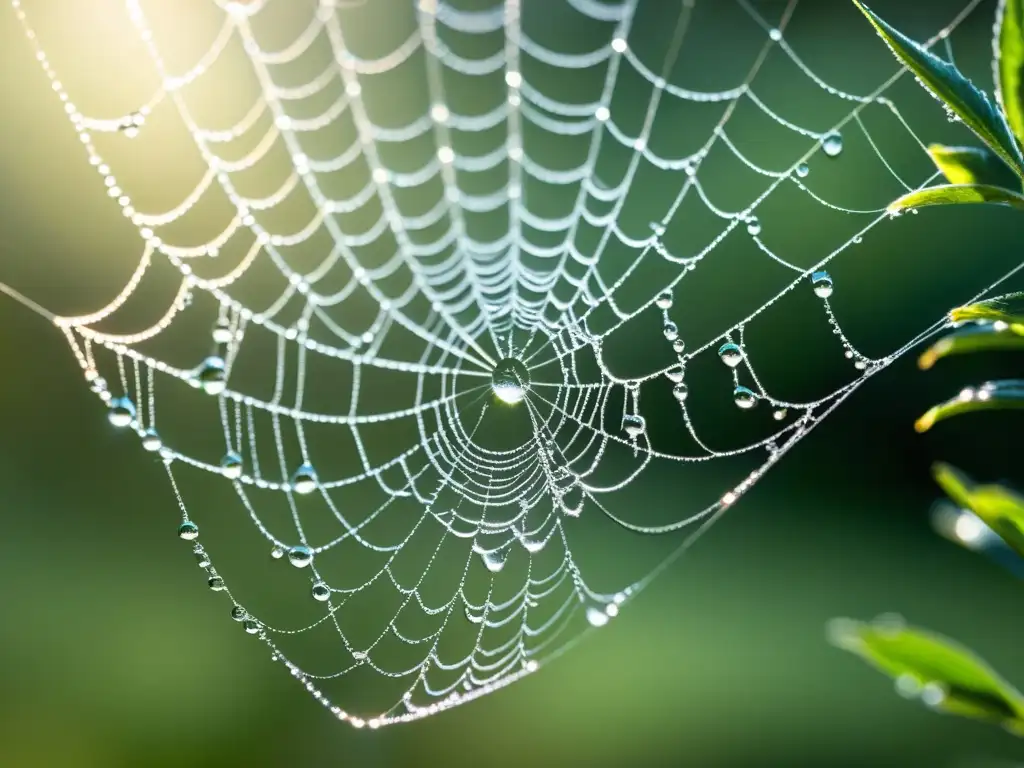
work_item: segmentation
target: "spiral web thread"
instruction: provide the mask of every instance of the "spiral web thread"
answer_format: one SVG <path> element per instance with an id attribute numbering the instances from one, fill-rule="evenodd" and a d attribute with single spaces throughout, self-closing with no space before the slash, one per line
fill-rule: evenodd
<path id="1" fill-rule="evenodd" d="M 832 88 L 804 65 L 783 34 L 798 6 L 791 1 L 774 27 L 747 1 L 738 4 L 763 30 L 763 48 L 742 83 L 717 93 L 691 90 L 667 80 L 690 28 L 695 2 L 683 2 L 664 62 L 651 69 L 629 43 L 637 1 L 564 0 L 567 11 L 606 29 L 607 42 L 589 53 L 562 53 L 525 35 L 518 0 L 471 12 L 436 0 L 378 5 L 408 16 L 410 35 L 385 56 L 364 59 L 353 52 L 345 33 L 348 14 L 368 13 L 366 4 L 320 1 L 291 46 L 263 49 L 253 26 L 275 1 L 216 2 L 224 24 L 206 54 L 184 73 L 168 72 L 140 2 L 127 0 L 126 9 L 163 84 L 136 113 L 109 118 L 89 118 L 60 82 L 20 0 L 12 8 L 105 187 L 142 239 L 142 255 L 134 275 L 110 304 L 89 316 L 53 318 L 114 423 L 137 432 L 145 449 L 159 452 L 181 509 L 180 537 L 193 542 L 199 531 L 175 478 L 191 469 L 226 477 L 271 553 L 310 574 L 301 598 L 322 612 L 308 624 L 279 628 L 243 605 L 197 540 L 192 546 L 214 589 L 231 599 L 232 613 L 333 714 L 359 728 L 420 718 L 487 694 L 537 669 L 591 628 L 606 624 L 654 575 L 608 593 L 589 587 L 566 535 L 576 516 L 601 515 L 634 532 L 702 531 L 856 387 L 902 352 L 872 360 L 852 345 L 831 310 L 825 265 L 886 216 L 884 210 L 853 210 L 828 202 L 805 185 L 806 163 L 819 154 L 838 155 L 842 131 L 862 131 L 876 155 L 905 189 L 915 188 L 896 175 L 860 118 L 868 107 L 892 114 L 923 153 L 924 147 L 885 93 L 903 71 L 861 96 Z M 809 402 L 787 402 L 769 393 L 746 353 L 745 332 L 757 317 L 787 293 L 813 290 L 852 368 L 848 383 Z M 728 236 L 751 238 L 765 257 L 792 271 L 792 280 L 769 301 L 707 343 L 687 349 L 672 319 L 674 301 Z M 176 112 L 208 170 L 182 204 L 159 214 L 137 210 L 92 141 L 101 132 L 134 138 L 157 108 Z M 729 456 L 751 457 L 755 466 L 707 507 L 679 519 L 650 525 L 614 508 L 614 497 L 655 461 L 695 463 Z M 762 242 L 756 208 L 786 184 L 829 209 L 863 217 L 863 228 L 807 269 L 793 265 Z M 718 354 L 730 369 L 737 419 L 756 404 L 772 410 L 776 422 L 769 434 L 736 449 L 715 451 L 703 438 L 689 412 L 686 370 L 697 358 Z M 771 52 L 790 58 L 813 89 L 848 105 L 844 119 L 825 130 L 806 129 L 773 112 L 755 91 L 756 76 Z M 196 457 L 157 432 L 156 393 L 178 380 L 205 392 L 221 416 L 225 455 Z M 262 96 L 228 128 L 201 127 L 190 112 L 187 94 L 239 42 Z M 602 343 L 614 331 L 651 312 L 660 316 L 673 362 L 638 377 L 617 376 L 603 358 Z M 759 167 L 729 136 L 730 118 L 743 103 L 806 142 L 802 156 L 782 170 Z M 701 149 L 685 157 L 663 157 L 648 145 L 661 104 L 670 100 L 720 107 L 720 117 Z M 160 321 L 133 334 L 113 334 L 96 328 L 126 304 L 159 259 L 176 269 L 181 285 Z M 176 367 L 144 350 L 203 301 L 217 306 L 214 353 L 199 365 Z M 503 358 L 516 358 L 528 372 L 518 413 L 529 422 L 529 436 L 512 448 L 488 449 L 481 436 L 505 405 L 492 397 L 492 372 Z M 638 238 L 620 226 L 620 215 L 642 164 L 674 174 L 677 192 L 664 217 Z M 701 164 L 714 148 L 728 150 L 762 185 L 760 194 L 739 212 L 719 209 L 702 185 Z M 404 692 L 394 705 L 372 716 L 350 714 L 327 698 L 326 683 L 358 669 L 399 680 Z M 364 102 L 379 76 L 407 70 L 420 79 L 428 108 L 406 125 L 378 125 Z M 639 395 L 656 388 L 671 390 L 693 450 L 686 454 L 652 446 Z M 159 235 L 215 192 L 228 198 L 235 213 L 220 233 L 198 246 L 173 245 Z M 603 73 L 597 99 L 573 104 L 553 98 L 522 73 L 524 58 L 559 69 Z M 447 102 L 445 80 L 453 71 L 469 78 L 504 77 L 503 98 L 486 113 L 461 114 Z M 718 232 L 699 252 L 674 253 L 663 237 L 686 203 L 699 204 L 719 221 Z M 639 132 L 631 135 L 618 125 L 611 106 L 617 83 L 627 67 L 653 86 Z M 341 665 L 327 671 L 303 669 L 286 654 L 285 641 L 317 627 L 332 631 Z M 262 337 L 273 361 L 273 393 L 265 398 L 236 387 L 233 368 L 252 338 Z M 278 189 L 260 199 L 240 194 L 233 179 L 264 162 L 275 145 L 287 151 L 293 169 Z M 355 641 L 344 621 L 365 591 L 385 587 L 397 597 L 390 617 L 365 640 Z M 321 412 L 303 404 L 315 367 L 327 363 L 348 371 L 347 409 Z M 550 169 L 527 151 L 523 127 L 584 144 L 585 161 L 568 169 Z M 377 558 L 367 579 L 332 580 L 320 568 L 339 547 L 358 548 Z M 257 264 L 270 268 L 283 288 L 263 309 L 251 307 L 234 289 Z M 309 224 L 287 235 L 261 225 L 263 216 L 297 195 L 311 203 Z M 671 267 L 671 276 L 635 306 L 618 298 L 633 274 L 652 261 Z M 316 430 L 351 437 L 355 459 L 341 468 L 322 465 L 309 435 Z M 329 52 L 323 73 L 299 85 L 278 85 L 274 72 L 316 50 Z M 371 457 L 366 436 L 398 422 L 416 433 L 384 458 Z M 549 218 L 529 206 L 533 188 L 546 188 L 572 202 L 567 214 Z M 400 171 L 384 159 L 390 148 L 417 142 L 430 145 L 418 167 Z M 603 183 L 595 173 L 599 156 L 610 147 L 629 156 L 619 182 Z M 332 156 L 309 156 L 303 141 L 327 128 L 348 139 Z M 200 267 L 237 242 L 244 245 L 238 264 L 216 277 L 200 277 Z M 323 237 L 329 245 L 314 268 L 299 271 L 289 259 L 294 249 Z M 337 500 L 355 487 L 379 490 L 383 502 L 358 514 Z M 448 599 L 425 599 L 421 587 L 440 562 L 450 568 Z M 418 575 L 399 574 L 398 557 L 423 537 L 430 541 Z M 401 387 L 405 406 L 368 411 L 365 393 Z M 497 212 L 504 216 L 501 234 L 487 241 L 472 233 L 471 219 Z M 457 137 L 496 132 L 503 134 L 489 152 L 465 154 Z M 462 55 L 450 39 L 500 41 L 481 59 Z M 323 191 L 324 180 L 340 173 L 359 180 L 353 192 L 336 198 Z M 491 192 L 471 191 L 463 180 L 498 172 L 503 182 Z M 332 537 L 307 535 L 311 515 L 324 514 L 336 526 Z M 287 510 L 282 524 L 268 524 L 260 504 L 273 496 Z M 317 116 L 295 117 L 305 100 L 337 94 Z M 454 656 L 441 652 L 446 636 L 468 636 L 470 651 Z M 367 208 L 378 215 L 367 229 L 347 227 L 345 216 Z M 407 528 L 389 540 L 373 534 L 389 514 Z M 414 657 L 403 666 L 389 666 L 387 646 L 397 643 Z M 419 349 L 418 357 L 389 352 L 395 337 Z M 253 147 L 235 160 L 224 159 L 228 149 L 247 138 Z M 945 39 L 975 2 L 928 44 Z M 342 313 L 358 297 L 372 312 Z M 430 203 L 410 211 L 410 189 Z"/>

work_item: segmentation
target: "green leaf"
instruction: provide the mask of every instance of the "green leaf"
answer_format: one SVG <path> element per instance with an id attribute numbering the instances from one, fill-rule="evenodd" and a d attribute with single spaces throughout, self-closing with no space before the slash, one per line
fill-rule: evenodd
<path id="1" fill-rule="evenodd" d="M 832 620 L 829 627 L 830 638 L 834 644 L 861 657 L 870 664 L 896 680 L 898 692 L 908 696 L 918 696 L 928 705 L 940 711 L 1000 724 L 1015 732 L 1024 728 L 1024 697 L 968 649 L 951 640 L 924 630 L 905 626 L 898 617 L 882 617 L 871 624 L 845 619 Z"/>
<path id="2" fill-rule="evenodd" d="M 998 484 L 979 485 L 975 483 L 965 474 L 946 464 L 937 464 L 933 469 L 933 474 L 937 482 L 954 502 L 972 512 L 979 518 L 1010 547 L 1019 555 L 1024 556 L 1024 497 Z"/>
<path id="3" fill-rule="evenodd" d="M 1001 104 L 1008 123 L 1018 139 L 1024 142 L 1024 81 L 1021 76 L 1024 71 L 1024 2 L 1020 0 L 1001 0 L 997 13 L 994 47 L 996 53 L 994 63 L 997 101 Z"/>
<path id="4" fill-rule="evenodd" d="M 858 0 L 853 0 L 899 60 L 915 75 L 925 88 L 929 91 L 996 153 L 1020 176 L 1024 171 L 1024 160 L 1017 142 L 1004 117 L 993 105 L 986 95 L 952 65 L 939 58 L 889 25 Z"/>
<path id="5" fill-rule="evenodd" d="M 919 432 L 926 432 L 936 423 L 964 413 L 986 410 L 998 410 L 1014 408 L 1024 408 L 1024 380 L 1003 380 L 1005 381 L 988 382 L 977 388 L 967 387 L 956 397 L 941 404 L 932 407 L 915 422 L 915 429 Z"/>
<path id="6" fill-rule="evenodd" d="M 989 185 L 973 184 L 948 185 L 924 188 L 907 194 L 891 203 L 886 210 L 893 216 L 908 210 L 937 205 L 962 204 L 978 204 L 983 203 L 1007 205 L 1024 210 L 1024 196 L 1008 189 Z"/>
<path id="7" fill-rule="evenodd" d="M 993 152 L 986 147 L 956 147 L 934 144 L 928 147 L 929 154 L 948 182 L 954 185 L 981 184 L 1013 189 L 1020 189 L 1021 181 L 1005 163 Z"/>
<path id="8" fill-rule="evenodd" d="M 923 370 L 928 370 L 940 359 L 952 355 L 977 352 L 996 351 L 1024 351 L 1024 326 L 1012 326 L 1004 329 L 992 323 L 981 325 L 973 325 L 962 328 L 939 339 L 926 350 L 918 359 L 918 365 Z"/>
<path id="9" fill-rule="evenodd" d="M 1008 324 L 1015 332 L 1024 334 L 1024 292 L 1015 292 L 957 308 L 950 312 L 950 318 L 953 322 L 972 321 L 979 321 L 1002 322 Z"/>

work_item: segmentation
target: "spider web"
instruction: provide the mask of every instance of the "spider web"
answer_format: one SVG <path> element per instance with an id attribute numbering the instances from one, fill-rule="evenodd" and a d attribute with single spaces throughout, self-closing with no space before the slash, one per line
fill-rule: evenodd
<path id="1" fill-rule="evenodd" d="M 828 264 L 884 218 L 887 201 L 936 177 L 920 141 L 887 93 L 902 71 L 860 96 L 834 88 L 805 66 L 784 35 L 798 8 L 794 0 L 773 20 L 744 0 L 734 6 L 757 34 L 755 54 L 734 86 L 715 90 L 690 89 L 677 64 L 699 21 L 696 2 L 664 3 L 666 39 L 655 56 L 632 38 L 638 0 L 484 5 L 438 2 L 305 2 L 298 30 L 283 24 L 283 0 L 209 3 L 218 25 L 207 50 L 187 68 L 170 67 L 156 25 L 136 0 L 124 5 L 160 83 L 145 105 L 113 119 L 88 117 L 61 82 L 20 0 L 12 6 L 105 189 L 143 240 L 139 266 L 113 302 L 86 317 L 53 317 L 114 425 L 130 429 L 161 458 L 182 514 L 180 532 L 234 617 L 328 710 L 358 728 L 408 721 L 475 699 L 535 671 L 593 628 L 606 624 L 670 561 L 861 383 L 918 340 L 878 358 L 858 350 L 833 313 Z M 96 144 L 105 133 L 118 142 L 142 137 L 156 119 L 179 121 L 206 171 L 181 202 L 154 213 L 137 204 Z M 838 383 L 801 400 L 778 394 L 756 361 L 755 327 L 782 301 L 802 302 L 843 364 Z M 574 536 L 596 519 L 642 535 L 690 531 L 641 575 L 600 590 L 586 580 Z M 700 317 L 701 274 L 714 271 L 715 255 L 737 242 L 775 269 L 749 302 L 758 308 L 709 330 Z M 857 226 L 816 253 L 785 256 L 764 237 L 758 213 L 783 191 Z M 893 183 L 861 210 L 831 201 L 811 185 L 823 164 L 841 162 L 856 135 Z M 755 86 L 773 56 L 840 112 L 832 124 L 804 128 L 773 110 Z M 714 460 L 730 467 L 734 481 L 692 475 L 687 511 L 615 506 L 620 492 L 656 466 L 697 470 Z M 159 268 L 169 266 L 177 288 L 154 323 L 130 332 L 105 331 Z M 744 110 L 783 134 L 794 150 L 783 167 L 763 167 L 733 125 Z M 336 706 L 328 688 L 349 673 L 395 684 L 379 708 L 363 688 L 359 715 Z M 231 76 L 233 119 L 208 128 L 195 101 L 205 83 Z M 913 174 L 883 152 L 863 117 L 881 113 L 914 151 Z M 731 208 L 715 199 L 716 163 L 734 162 L 747 202 Z M 612 362 L 615 350 L 642 337 L 658 339 L 640 373 Z M 188 221 L 211 197 L 220 202 L 219 229 L 210 235 Z M 222 478 L 234 495 L 189 494 L 189 475 Z M 669 203 L 656 215 L 634 193 L 656 182 Z M 553 42 L 528 29 L 529 13 L 547 13 Z M 706 424 L 738 423 L 728 447 Z M 644 411 L 674 414 L 671 424 L 645 419 Z M 943 41 L 976 2 L 930 42 Z M 264 589 L 237 585 L 271 575 Z M 250 518 L 244 534 L 229 508 Z"/>

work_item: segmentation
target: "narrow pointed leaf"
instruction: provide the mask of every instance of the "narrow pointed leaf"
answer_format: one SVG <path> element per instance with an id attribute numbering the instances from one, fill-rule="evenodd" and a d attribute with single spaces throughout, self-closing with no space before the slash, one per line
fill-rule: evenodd
<path id="1" fill-rule="evenodd" d="M 923 370 L 928 370 L 939 360 L 947 356 L 975 352 L 1000 351 L 1024 351 L 1024 326 L 1018 326 L 1002 329 L 991 323 L 981 325 L 971 325 L 957 330 L 939 339 L 926 350 L 918 359 L 918 365 Z M 1014 328 L 1021 328 L 1018 333 Z"/>
<path id="2" fill-rule="evenodd" d="M 1019 141 L 1024 141 L 1024 16 L 1024 0 L 1000 0 L 997 16 L 994 45 L 996 55 L 994 61 L 997 101 L 1001 104 L 1008 123 Z"/>
<path id="3" fill-rule="evenodd" d="M 1024 333 L 1024 292 L 1016 292 L 997 297 L 957 308 L 950 312 L 950 318 L 953 322 L 970 321 L 986 321 L 1007 323 L 1015 332 Z"/>
<path id="4" fill-rule="evenodd" d="M 908 210 L 937 205 L 964 204 L 979 204 L 983 203 L 1007 205 L 1024 210 L 1024 195 L 1002 187 L 977 184 L 966 184 L 929 187 L 909 193 L 891 203 L 887 209 L 890 214 L 897 215 Z"/>
<path id="5" fill-rule="evenodd" d="M 1019 555 L 1024 556 L 1024 497 L 998 484 L 979 485 L 975 483 L 965 474 L 946 464 L 937 464 L 932 471 L 937 482 L 954 502 L 972 512 Z"/>
<path id="6" fill-rule="evenodd" d="M 1022 182 L 1005 163 L 996 154 L 986 147 L 954 147 L 937 144 L 928 147 L 928 153 L 950 184 L 955 185 L 981 184 L 1019 190 Z"/>
<path id="7" fill-rule="evenodd" d="M 1024 172 L 1024 160 L 1017 142 L 1004 117 L 983 92 L 953 66 L 939 58 L 886 23 L 859 0 L 853 0 L 899 60 L 917 77 L 924 87 L 941 102 L 1012 168 L 1019 176 Z"/>
<path id="8" fill-rule="evenodd" d="M 985 410 L 998 410 L 1024 408 L 1024 380 L 1003 380 L 1005 381 L 988 382 L 977 388 L 967 387 L 957 397 L 932 407 L 915 422 L 915 429 L 919 432 L 925 432 L 940 421 L 967 413 Z"/>
<path id="9" fill-rule="evenodd" d="M 873 623 L 864 623 L 846 619 L 835 619 L 828 628 L 834 644 L 859 656 L 873 666 L 896 680 L 898 690 L 906 696 L 918 696 L 928 705 L 940 711 L 997 723 L 1017 732 L 1024 724 L 1024 697 L 970 650 L 949 639 L 920 629 L 903 626 L 901 620 L 882 618 Z"/>

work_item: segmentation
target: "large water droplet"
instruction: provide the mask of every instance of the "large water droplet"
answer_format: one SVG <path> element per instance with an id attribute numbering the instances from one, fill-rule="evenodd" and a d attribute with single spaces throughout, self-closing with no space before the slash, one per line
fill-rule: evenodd
<path id="1" fill-rule="evenodd" d="M 243 468 L 243 462 L 241 456 L 234 451 L 230 451 L 221 459 L 220 466 L 221 472 L 224 477 L 230 479 L 237 479 L 242 476 Z"/>
<path id="2" fill-rule="evenodd" d="M 820 298 L 825 299 L 830 297 L 833 292 L 833 281 L 827 271 L 815 271 L 812 276 L 812 282 L 814 293 Z"/>
<path id="3" fill-rule="evenodd" d="M 589 623 L 595 627 L 600 627 L 606 625 L 610 619 L 607 613 L 603 610 L 593 606 L 591 606 L 586 609 L 586 617 Z"/>
<path id="4" fill-rule="evenodd" d="M 109 405 L 108 418 L 111 424 L 116 427 L 121 428 L 129 426 L 136 419 L 136 410 L 134 404 L 130 398 L 126 397 L 118 397 L 111 400 Z"/>
<path id="5" fill-rule="evenodd" d="M 312 596 L 316 601 L 325 602 L 331 597 L 331 591 L 328 585 L 323 582 L 317 582 L 312 585 L 311 592 Z"/>
<path id="6" fill-rule="evenodd" d="M 225 359 L 218 356 L 208 356 L 197 370 L 194 376 L 205 393 L 212 395 L 217 395 L 225 391 L 227 378 Z"/>
<path id="7" fill-rule="evenodd" d="M 737 406 L 742 409 L 751 409 L 757 404 L 757 398 L 755 393 L 748 388 L 743 386 L 739 386 L 734 389 L 733 398 Z"/>
<path id="8" fill-rule="evenodd" d="M 158 434 L 154 429 L 150 428 L 144 434 L 142 438 L 142 445 L 145 450 L 151 452 L 159 451 L 162 446 L 162 442 Z"/>
<path id="9" fill-rule="evenodd" d="M 631 439 L 635 440 L 645 432 L 645 421 L 642 416 L 634 414 L 627 414 L 623 416 L 622 424 L 622 428 Z"/>
<path id="10" fill-rule="evenodd" d="M 761 233 L 762 229 L 759 219 L 755 216 L 748 219 L 747 226 L 748 234 L 755 237 Z"/>
<path id="11" fill-rule="evenodd" d="M 673 395 L 677 401 L 682 402 L 686 400 L 688 396 L 688 388 L 686 384 L 682 382 L 679 382 L 673 388 Z"/>
<path id="12" fill-rule="evenodd" d="M 665 291 L 658 296 L 656 300 L 656 305 L 658 309 L 667 310 L 673 306 L 673 294 L 669 291 Z"/>
<path id="13" fill-rule="evenodd" d="M 208 587 L 213 591 L 224 591 L 226 587 L 225 583 L 221 577 L 217 576 L 213 576 L 208 579 Z"/>
<path id="14" fill-rule="evenodd" d="M 743 361 L 743 350 L 736 344 L 731 342 L 722 345 L 718 350 L 718 354 L 722 362 L 730 368 L 735 368 Z"/>
<path id="15" fill-rule="evenodd" d="M 195 540 L 199 534 L 199 529 L 192 521 L 184 521 L 178 528 L 178 535 L 180 539 L 188 541 Z"/>
<path id="16" fill-rule="evenodd" d="M 315 471 L 309 463 L 303 463 L 295 472 L 291 479 L 291 486 L 295 493 L 302 495 L 307 495 L 313 492 L 317 488 L 318 482 Z"/>
<path id="17" fill-rule="evenodd" d="M 260 624 L 256 621 L 252 619 L 246 619 L 243 623 L 243 627 L 246 633 L 254 635 L 260 632 Z"/>
<path id="18" fill-rule="evenodd" d="M 232 609 L 230 613 L 232 620 L 237 621 L 243 621 L 247 616 L 246 612 L 241 606 L 236 605 Z"/>
<path id="19" fill-rule="evenodd" d="M 481 559 L 488 571 L 495 573 L 499 572 L 504 568 L 506 555 L 501 551 L 486 551 L 481 553 Z"/>
<path id="20" fill-rule="evenodd" d="M 674 353 L 681 354 L 685 349 L 685 342 L 681 339 L 677 339 L 672 342 L 672 346 Z"/>
<path id="21" fill-rule="evenodd" d="M 299 545 L 291 548 L 288 552 L 288 559 L 291 564 L 298 568 L 303 568 L 309 565 L 313 558 L 313 553 L 307 546 Z"/>
<path id="22" fill-rule="evenodd" d="M 843 140 L 840 132 L 832 131 L 822 138 L 822 147 L 825 154 L 830 157 L 836 157 L 843 151 Z"/>
<path id="23" fill-rule="evenodd" d="M 499 399 L 508 404 L 517 404 L 525 397 L 530 385 L 529 372 L 525 365 L 516 358 L 505 358 L 496 365 L 492 372 L 492 390 Z"/>
<path id="24" fill-rule="evenodd" d="M 776 421 L 781 421 L 785 419 L 788 414 L 788 410 L 785 408 L 780 408 L 773 411 L 773 416 Z"/>
<path id="25" fill-rule="evenodd" d="M 801 178 L 806 178 L 809 174 L 810 170 L 807 163 L 800 163 L 796 168 L 796 172 L 797 176 Z"/>
<path id="26" fill-rule="evenodd" d="M 684 374 L 681 367 L 673 367 L 665 372 L 665 376 L 673 383 L 679 383 L 683 378 Z"/>
<path id="27" fill-rule="evenodd" d="M 678 328 L 674 322 L 669 321 L 664 324 L 663 329 L 663 334 L 668 341 L 675 341 L 678 337 Z"/>
<path id="28" fill-rule="evenodd" d="M 205 569 L 211 565 L 211 560 L 202 545 L 196 544 L 193 550 L 198 566 Z"/>
<path id="29" fill-rule="evenodd" d="M 274 546 L 271 551 L 271 557 L 276 560 L 281 559 L 285 554 L 285 549 L 280 546 Z"/>

